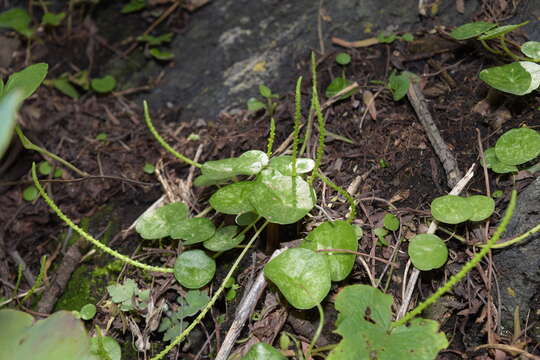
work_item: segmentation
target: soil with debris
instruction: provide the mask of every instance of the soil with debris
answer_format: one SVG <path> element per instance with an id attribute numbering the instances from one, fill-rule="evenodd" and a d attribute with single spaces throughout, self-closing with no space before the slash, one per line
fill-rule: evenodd
<path id="1" fill-rule="evenodd" d="M 180 94 L 196 101 L 202 96 L 210 98 L 190 106 L 175 101 L 170 75 L 183 72 L 197 82 L 194 64 L 175 67 L 176 62 L 187 61 L 184 54 L 169 62 L 154 60 L 134 37 L 157 24 L 154 35 L 171 32 L 176 36 L 175 47 L 180 47 L 180 37 L 210 22 L 204 15 L 236 10 L 218 6 L 220 1 L 150 1 L 147 10 L 121 16 L 122 3 L 80 3 L 60 27 L 38 31 L 40 41 L 26 42 L 10 31 L 0 31 L 0 70 L 3 79 L 30 63 L 49 63 L 49 80 L 88 69 L 91 78 L 113 73 L 121 81 L 114 93 L 98 95 L 80 88 L 81 98 L 74 100 L 50 86 L 42 86 L 21 108 L 19 123 L 27 137 L 90 175 L 83 176 L 63 168 L 62 177 L 41 176 L 42 184 L 63 212 L 93 235 L 120 252 L 147 263 L 172 267 L 180 247 L 177 241 L 143 241 L 129 226 L 166 191 L 188 204 L 193 215 L 205 209 L 212 189 L 190 186 L 194 170 L 174 158 L 157 143 L 144 123 L 141 99 L 152 98 L 150 110 L 159 133 L 180 152 L 201 162 L 235 156 L 252 149 L 266 150 L 270 120 L 263 110 L 255 113 L 244 110 L 245 100 L 255 92 L 258 82 L 240 92 L 205 93 L 206 83 L 191 87 L 180 85 Z M 414 41 L 356 47 L 329 46 L 331 21 L 323 3 L 322 8 L 310 6 L 310 39 L 326 42 L 325 53 L 317 52 L 319 91 L 325 103 L 324 89 L 336 77 L 344 75 L 359 86 L 352 98 L 330 104 L 324 112 L 328 134 L 321 172 L 351 193 L 359 205 L 355 223 L 365 230 L 359 246 L 365 265 L 358 261 L 350 277 L 334 286 L 324 305 L 327 320 L 317 346 L 336 344 L 340 339 L 335 331 L 334 295 L 347 284 L 369 284 L 383 275 L 386 292 L 394 297 L 394 312 L 401 305 L 407 259 L 405 240 L 427 229 L 431 200 L 450 191 L 446 174 L 408 98 L 396 102 L 384 83 L 394 69 L 411 71 L 421 77 L 419 84 L 435 123 L 463 173 L 479 160 L 480 151 L 493 145 L 502 132 L 518 126 L 540 128 L 540 98 L 537 92 L 524 97 L 502 96 L 491 106 L 485 102 L 489 88 L 477 78 L 480 69 L 504 63 L 471 42 L 454 42 L 440 25 L 451 26 L 435 14 L 414 17 Z M 97 304 L 98 314 L 86 326 L 91 331 L 97 324 L 121 343 L 125 359 L 142 359 L 156 355 L 167 345 L 161 332 L 147 330 L 144 311 L 119 314 L 113 310 L 105 285 L 133 278 L 141 288 L 150 289 L 153 304 L 173 306 L 177 297 L 186 294 L 170 274 L 150 274 L 115 262 L 113 258 L 94 249 L 65 226 L 43 200 L 23 201 L 22 192 L 32 184 L 30 173 L 32 162 L 51 160 L 24 148 L 15 140 L 0 165 L 0 300 L 41 318 L 59 309 L 76 310 L 88 303 Z M 506 345 L 526 351 L 528 356 L 540 356 L 540 316 L 538 304 L 540 285 L 537 275 L 504 273 L 504 279 L 527 277 L 528 298 L 506 305 L 502 296 L 513 283 L 504 280 L 504 289 L 498 285 L 498 264 L 488 257 L 423 316 L 438 320 L 450 343 L 438 359 L 509 359 L 514 356 L 496 345 Z M 300 224 L 269 228 L 242 262 L 234 278 L 241 287 L 232 302 L 221 298 L 202 323 L 181 346 L 174 349 L 166 358 L 213 359 L 228 330 L 245 289 L 259 272 L 273 249 L 265 245 L 276 240 L 285 243 L 294 242 L 323 220 L 345 218 L 349 206 L 334 190 L 315 182 L 320 205 Z M 318 312 L 293 310 L 272 286 L 265 291 L 243 331 L 233 352 L 242 353 L 259 340 L 277 345 L 279 335 L 286 330 L 304 345 L 309 344 L 318 323 Z M 293 131 L 295 77 L 302 76 L 303 114 L 307 119 L 312 84 L 309 63 L 311 47 L 296 48 L 287 82 L 276 87 L 276 148 L 283 144 Z M 432 293 L 471 258 L 484 233 L 464 225 L 449 229 L 466 238 L 466 244 L 452 239 L 447 242 L 451 256 L 443 268 L 421 273 L 410 308 Z M 487 181 L 480 167 L 463 194 L 486 194 L 486 180 L 491 192 L 502 190 L 487 232 L 491 234 L 503 214 L 513 185 L 511 177 L 489 174 Z M 498 22 L 522 19 L 529 3 L 504 1 L 484 1 L 468 8 L 463 23 L 473 19 Z M 372 232 L 389 212 L 399 216 L 402 225 L 399 232 L 387 236 L 384 246 Z M 219 256 L 217 278 L 203 290 L 212 295 L 241 250 L 235 250 Z M 38 274 L 42 257 L 46 256 L 44 285 L 33 299 L 22 303 L 14 295 L 28 290 Z M 534 174 L 520 173 L 514 186 L 521 192 L 536 180 Z M 334 62 L 337 52 L 347 52 L 353 60 L 343 67 Z M 318 134 L 316 128 L 306 152 L 313 158 Z M 511 35 L 519 44 L 535 32 L 517 32 Z M 328 22 L 316 36 L 317 13 Z M 204 52 L 191 57 L 192 62 L 210 63 Z M 208 68 L 210 76 L 223 76 L 224 68 Z M 22 6 L 14 1 L 0 0 L 0 6 Z M 267 1 L 264 6 L 285 6 L 283 1 Z M 63 10 L 64 2 L 52 2 L 51 9 Z M 145 173 L 145 164 L 155 164 L 155 172 Z M 86 277 L 94 279 L 83 289 L 79 284 Z M 18 290 L 18 265 L 24 269 Z M 255 79 L 262 82 L 275 74 L 269 73 Z M 38 19 L 42 10 L 35 5 L 33 16 Z M 216 221 L 232 222 L 228 217 L 215 216 Z M 361 40 L 348 33 L 348 41 Z M 514 304 L 522 306 L 514 316 Z M 529 266 L 538 266 L 537 256 Z"/>

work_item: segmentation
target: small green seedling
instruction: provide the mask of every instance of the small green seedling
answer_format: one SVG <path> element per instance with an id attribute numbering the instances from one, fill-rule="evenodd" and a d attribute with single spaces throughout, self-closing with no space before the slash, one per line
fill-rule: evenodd
<path id="1" fill-rule="evenodd" d="M 189 290 L 184 298 L 178 297 L 177 301 L 179 305 L 178 309 L 176 311 L 170 310 L 165 310 L 165 315 L 162 319 L 157 332 L 164 332 L 163 337 L 163 341 L 170 341 L 179 336 L 182 331 L 186 328 L 188 324 L 185 320 L 195 315 L 209 303 L 210 299 L 204 292 L 196 290 Z"/>
<path id="2" fill-rule="evenodd" d="M 150 289 L 140 290 L 133 279 L 126 279 L 123 284 L 107 285 L 107 291 L 111 297 L 111 301 L 119 306 L 119 310 L 126 312 L 134 310 L 142 311 L 147 308 L 150 294 Z"/>
<path id="3" fill-rule="evenodd" d="M 378 42 L 381 43 L 391 43 L 397 40 L 402 40 L 407 42 L 411 42 L 414 40 L 414 36 L 410 33 L 406 33 L 401 36 L 397 35 L 398 34 L 391 32 L 383 31 L 378 33 L 377 38 Z"/>
<path id="4" fill-rule="evenodd" d="M 48 175 L 52 173 L 53 168 L 50 163 L 46 161 L 43 161 L 38 164 L 38 170 L 41 175 Z"/>
<path id="5" fill-rule="evenodd" d="M 171 42 L 173 37 L 173 33 L 168 33 L 155 37 L 147 34 L 137 37 L 137 41 L 143 42 L 151 46 L 158 46 L 166 43 L 170 43 Z"/>
<path id="6" fill-rule="evenodd" d="M 487 22 L 473 22 L 461 26 L 453 30 L 450 35 L 457 40 L 465 40 L 475 38 L 480 41 L 486 50 L 497 55 L 504 55 L 516 61 L 513 63 L 482 70 L 479 75 L 482 80 L 495 89 L 515 95 L 525 95 L 530 93 L 540 87 L 540 65 L 536 63 L 540 62 L 540 42 L 532 41 L 527 42 L 520 46 L 520 50 L 524 56 L 516 54 L 509 49 L 505 36 L 506 34 L 519 28 L 527 24 L 528 22 L 518 24 L 499 26 L 495 24 Z M 502 48 L 499 50 L 492 47 L 488 44 L 487 40 L 497 40 Z"/>
<path id="7" fill-rule="evenodd" d="M 92 79 L 90 84 L 92 89 L 93 90 L 98 93 L 108 93 L 112 91 L 113 91 L 116 86 L 116 81 L 114 77 L 110 75 L 108 75 L 101 78 L 96 78 Z"/>
<path id="8" fill-rule="evenodd" d="M 446 245 L 443 240 L 436 235 L 432 234 L 418 234 L 409 240 L 408 254 L 413 265 L 418 269 L 424 271 L 440 268 L 446 263 L 448 256 L 448 250 Z"/>
<path id="9" fill-rule="evenodd" d="M 32 202 L 39 198 L 39 193 L 36 187 L 32 185 L 30 185 L 23 190 L 23 192 L 22 196 L 25 201 Z"/>
<path id="10" fill-rule="evenodd" d="M 148 174 L 151 175 L 155 173 L 155 169 L 156 170 L 154 165 L 149 163 L 145 163 L 144 168 L 143 166 L 143 171 Z"/>
<path id="11" fill-rule="evenodd" d="M 99 141 L 107 141 L 108 137 L 108 134 L 103 132 L 96 135 L 95 139 Z"/>
<path id="12" fill-rule="evenodd" d="M 228 290 L 225 296 L 225 299 L 230 302 L 234 300 L 235 299 L 237 295 L 237 291 L 241 286 L 237 284 L 236 283 L 234 278 L 230 278 L 229 281 L 226 282 L 225 287 Z"/>
<path id="13" fill-rule="evenodd" d="M 57 14 L 49 12 L 45 12 L 43 16 L 41 21 L 42 25 L 47 26 L 55 27 L 59 26 L 65 17 L 66 16 L 65 12 L 62 12 Z"/>
<path id="14" fill-rule="evenodd" d="M 93 304 L 85 304 L 77 314 L 81 319 L 85 320 L 89 320 L 93 319 L 96 314 L 97 309 L 95 305 Z"/>
<path id="15" fill-rule="evenodd" d="M 338 53 L 335 58 L 337 63 L 340 65 L 344 66 L 349 64 L 351 61 L 351 57 L 349 54 L 345 53 Z"/>
<path id="16" fill-rule="evenodd" d="M 268 87 L 263 84 L 259 84 L 259 92 L 262 97 L 266 99 L 266 103 L 259 100 L 255 98 L 250 98 L 247 102 L 247 107 L 249 111 L 256 112 L 262 109 L 265 109 L 267 113 L 271 118 L 278 104 L 273 101 L 280 96 L 278 94 L 274 94 Z"/>

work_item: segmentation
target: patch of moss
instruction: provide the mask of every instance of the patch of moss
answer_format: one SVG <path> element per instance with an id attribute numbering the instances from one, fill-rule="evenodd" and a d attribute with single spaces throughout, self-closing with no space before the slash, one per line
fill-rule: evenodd
<path id="1" fill-rule="evenodd" d="M 118 273 L 121 271 L 124 264 L 121 260 L 116 260 L 102 267 L 97 267 L 92 271 L 92 275 L 95 276 L 109 276 L 114 273 Z"/>
<path id="2" fill-rule="evenodd" d="M 65 310 L 73 311 L 74 310 L 78 311 L 85 305 L 91 303 L 96 304 L 103 294 L 103 290 L 107 284 L 106 276 L 102 276 L 94 275 L 92 271 L 86 266 L 82 265 L 72 275 L 63 294 L 55 305 L 54 311 Z"/>

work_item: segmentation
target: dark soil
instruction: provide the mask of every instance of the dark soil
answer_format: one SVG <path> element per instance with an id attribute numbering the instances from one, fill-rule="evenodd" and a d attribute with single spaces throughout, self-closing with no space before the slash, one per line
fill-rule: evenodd
<path id="1" fill-rule="evenodd" d="M 347 50 L 353 62 L 344 68 L 334 63 L 336 49 L 319 55 L 318 81 L 321 94 L 328 83 L 344 71 L 347 78 L 358 83 L 361 90 L 349 99 L 333 104 L 326 113 L 328 131 L 351 140 L 348 142 L 329 136 L 321 171 L 345 190 L 360 176 L 354 196 L 360 203 L 356 223 L 365 230 L 359 251 L 389 260 L 394 246 L 400 246 L 395 236 L 387 236 L 388 246 L 380 246 L 370 230 L 380 225 L 388 210 L 402 218 L 402 238 L 421 231 L 428 220 L 430 200 L 449 191 L 445 172 L 407 98 L 394 102 L 391 93 L 376 82 L 386 80 L 394 67 L 421 75 L 420 85 L 429 101 L 429 109 L 443 137 L 457 159 L 462 173 L 479 160 L 479 135 L 484 149 L 493 145 L 497 137 L 507 129 L 523 125 L 539 127 L 539 96 L 508 97 L 482 115 L 472 109 L 487 96 L 488 88 L 477 77 L 480 69 L 500 63 L 472 45 L 451 43 L 445 33 L 430 34 L 418 30 L 414 43 L 397 42 Z M 20 122 L 26 134 L 37 143 L 92 175 L 84 178 L 66 169 L 60 179 L 42 177 L 42 183 L 63 212 L 77 224 L 106 210 L 111 218 L 93 225 L 92 235 L 100 237 L 114 224 L 115 231 L 109 234 L 109 246 L 155 265 L 172 265 L 178 246 L 176 242 L 142 242 L 135 233 L 124 231 L 164 192 L 156 175 L 143 172 L 144 163 L 157 164 L 162 175 L 177 185 L 188 177 L 189 167 L 177 161 L 156 142 L 144 124 L 142 105 L 131 101 L 145 89 L 124 89 L 109 95 L 86 94 L 76 101 L 45 85 L 22 107 Z M 65 241 L 66 225 L 53 214 L 44 201 L 25 202 L 21 192 L 31 184 L 30 163 L 43 161 L 41 155 L 11 147 L 13 162 L 0 164 L 0 252 L 2 256 L 0 296 L 11 299 L 17 278 L 16 252 L 33 275 L 38 275 L 42 255 L 50 258 L 46 281 L 51 281 L 70 243 Z M 143 33 L 154 19 L 150 11 L 127 16 L 121 32 L 107 26 L 113 13 L 123 22 L 118 5 L 94 7 L 77 8 L 71 35 L 65 26 L 40 34 L 44 42 L 31 44 L 29 58 L 21 45 L 9 66 L 0 70 L 4 76 L 40 60 L 50 64 L 49 79 L 84 68 L 94 77 L 100 76 L 132 43 L 124 44 L 128 36 Z M 177 109 L 151 109 L 156 127 L 171 145 L 192 159 L 201 145 L 200 162 L 239 155 L 245 150 L 265 149 L 270 119 L 262 111 L 255 114 L 242 110 L 223 111 L 219 117 L 179 123 Z M 496 293 L 485 280 L 489 263 L 485 261 L 445 298 L 444 313 L 435 314 L 451 344 L 438 358 L 505 359 L 504 352 L 474 351 L 476 346 L 488 343 L 488 333 L 500 344 L 520 344 L 533 354 L 540 355 L 540 350 L 524 332 L 512 343 L 512 334 L 488 327 L 486 299 Z M 328 215 L 335 219 L 344 218 L 349 206 L 333 191 L 316 183 L 323 212 L 316 208 L 304 223 L 267 233 L 243 263 L 235 278 L 241 287 L 236 301 L 220 300 L 211 314 L 183 347 L 174 350 L 168 358 L 212 359 L 225 335 L 245 286 L 262 268 L 268 254 L 263 240 L 277 236 L 283 242 L 296 241 Z M 271 341 L 285 330 L 308 344 L 319 319 L 316 311 L 297 312 L 290 309 L 271 287 L 258 304 L 259 320 L 252 320 L 240 337 Z M 422 274 L 413 304 L 430 294 L 471 257 L 472 247 L 449 240 L 450 259 L 443 269 Z M 133 278 L 145 289 L 153 285 L 152 296 L 156 304 L 162 299 L 168 302 L 185 293 L 169 276 L 151 276 L 129 267 L 109 279 Z M 292 89 L 278 99 L 276 146 L 280 145 L 293 131 L 294 95 Z M 403 273 L 407 259 L 405 246 L 401 246 L 388 290 L 399 308 Z M 159 29 L 177 32 L 197 21 L 197 12 L 178 8 Z M 124 344 L 126 359 L 145 358 L 142 352 L 133 351 L 135 335 L 122 329 L 122 324 L 117 318 L 108 333 Z M 489 176 L 491 191 L 503 190 L 506 195 L 497 201 L 498 212 L 490 222 L 496 224 L 506 205 L 511 184 L 509 178 Z M 336 316 L 330 295 L 325 305 L 327 320 L 319 345 L 337 343 L 340 337 L 333 333 Z M 188 200 L 194 214 L 204 209 L 212 188 L 193 188 Z M 219 270 L 214 283 L 205 290 L 214 291 L 239 252 L 235 250 L 219 258 Z M 335 285 L 332 295 L 345 285 L 370 282 L 365 269 L 358 263 L 348 280 Z M 95 323 L 105 328 L 112 315 L 106 306 L 107 293 L 102 287 Z M 465 193 L 482 195 L 486 192 L 483 172 L 478 170 Z M 83 261 L 86 266 L 103 266 L 114 259 L 97 251 Z M 153 344 L 147 355 L 156 355 L 165 346 L 159 333 L 145 334 Z M 297 65 L 298 75 L 310 80 L 309 50 Z M 305 79 L 302 87 L 304 116 L 308 115 L 311 81 Z M 373 114 L 367 111 L 363 98 L 368 92 L 375 96 Z M 386 264 L 366 258 L 376 278 Z M 468 228 L 455 229 L 472 243 L 479 241 Z M 452 46 L 434 51 L 430 45 L 448 41 Z M 17 305 L 33 314 L 35 301 Z M 517 188 L 524 188 L 534 177 L 519 179 Z M 23 277 L 19 292 L 31 287 Z M 511 115 L 497 127 L 497 116 Z M 171 4 L 166 2 L 152 11 L 166 10 Z M 107 141 L 95 140 L 100 132 L 108 135 Z M 135 61 L 146 61 L 139 48 Z M 130 314 L 144 327 L 141 314 Z M 159 77 L 145 80 L 150 88 Z M 199 135 L 199 140 L 188 140 L 191 134 Z M 158 69 L 167 72 L 167 62 Z M 1 36 L 15 37 L 9 32 Z M 316 142 L 316 130 L 311 144 Z"/>

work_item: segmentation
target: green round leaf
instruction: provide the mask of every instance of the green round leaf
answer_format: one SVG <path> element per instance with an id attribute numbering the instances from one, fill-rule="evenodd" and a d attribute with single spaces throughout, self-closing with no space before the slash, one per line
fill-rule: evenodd
<path id="1" fill-rule="evenodd" d="M 214 235 L 216 230 L 214 225 L 210 219 L 206 218 L 191 218 L 172 225 L 171 227 L 170 236 L 174 239 L 179 239 L 184 240 L 184 245 L 189 245 L 205 241 L 209 239 Z"/>
<path id="2" fill-rule="evenodd" d="M 242 226 L 247 226 L 251 224 L 255 221 L 256 221 L 259 216 L 257 213 L 253 212 L 248 212 L 246 213 L 240 214 L 236 216 L 235 221 L 237 225 Z"/>
<path id="3" fill-rule="evenodd" d="M 503 163 L 498 159 L 496 155 L 495 148 L 491 147 L 484 152 L 484 156 L 486 161 L 486 166 L 496 173 L 503 174 L 501 173 L 517 172 L 518 168 L 513 165 L 508 165 Z"/>
<path id="4" fill-rule="evenodd" d="M 32 185 L 31 185 L 27 187 L 26 187 L 23 192 L 23 199 L 27 201 L 31 202 L 35 200 L 39 197 L 39 193 L 36 187 Z"/>
<path id="5" fill-rule="evenodd" d="M 505 164 L 512 165 L 519 165 L 534 159 L 540 154 L 540 135 L 537 131 L 527 128 L 518 128 L 516 129 L 512 129 L 503 134 L 497 141 L 495 148 L 496 155 L 499 160 Z"/>
<path id="6" fill-rule="evenodd" d="M 190 289 L 197 289 L 202 287 L 210 282 L 215 274 L 216 264 L 214 260 L 201 250 L 191 250 L 182 253 L 177 259 L 174 268 L 174 275 L 178 282 L 183 286 Z"/>
<path id="7" fill-rule="evenodd" d="M 238 235 L 238 227 L 234 225 L 230 225 L 218 229 L 215 233 L 210 239 L 205 241 L 203 245 L 209 250 L 216 252 L 220 252 L 229 250 L 237 246 L 244 240 L 245 236 L 244 234 Z"/>
<path id="8" fill-rule="evenodd" d="M 145 163 L 144 168 L 143 166 L 143 171 L 148 174 L 154 174 L 155 170 L 155 166 L 154 165 L 149 163 Z"/>
<path id="9" fill-rule="evenodd" d="M 264 270 L 265 276 L 276 285 L 287 300 L 291 305 L 298 309 L 309 309 L 319 304 L 326 296 L 330 290 L 331 284 L 330 271 L 325 257 L 321 254 L 308 249 L 298 248 L 292 248 L 285 251 L 273 259 L 265 265 Z"/>
<path id="10" fill-rule="evenodd" d="M 188 208 L 184 203 L 176 202 L 161 207 L 145 213 L 137 222 L 135 229 L 143 239 L 159 239 L 171 235 L 171 228 L 175 223 L 182 222 L 188 217 Z"/>
<path id="11" fill-rule="evenodd" d="M 95 316 L 96 312 L 96 306 L 93 304 L 86 304 L 81 308 L 80 312 L 79 312 L 82 319 L 85 320 L 89 320 L 93 318 Z"/>
<path id="12" fill-rule="evenodd" d="M 529 41 L 524 43 L 521 47 L 521 49 L 522 53 L 531 58 L 536 59 L 540 59 L 540 42 L 534 41 Z"/>
<path id="13" fill-rule="evenodd" d="M 292 176 L 292 156 L 285 155 L 281 156 L 275 157 L 270 160 L 269 167 L 277 170 L 284 175 Z M 308 173 L 314 169 L 315 163 L 312 159 L 306 158 L 296 158 L 296 173 L 301 174 Z"/>
<path id="14" fill-rule="evenodd" d="M 495 203 L 493 199 L 489 197 L 481 195 L 476 195 L 465 198 L 468 201 L 469 205 L 472 209 L 473 214 L 469 221 L 482 221 L 490 217 L 494 211 L 495 207 Z"/>
<path id="15" fill-rule="evenodd" d="M 478 39 L 483 40 L 488 40 L 496 38 L 501 36 L 525 25 L 529 22 L 527 21 L 522 23 L 509 25 L 499 26 L 495 28 L 491 29 L 487 31 L 482 35 L 478 37 Z"/>
<path id="16" fill-rule="evenodd" d="M 289 224 L 294 223 L 302 218 L 314 207 L 316 199 L 314 191 L 310 185 L 300 177 L 283 176 L 279 171 L 271 169 L 265 169 L 258 175 L 254 187 L 249 195 L 249 199 L 259 215 L 271 222 L 281 224 Z"/>
<path id="17" fill-rule="evenodd" d="M 451 31 L 450 36 L 457 40 L 463 40 L 472 38 L 481 35 L 487 31 L 497 26 L 497 25 L 492 23 L 480 21 L 479 22 L 475 22 L 462 25 L 458 27 Z"/>
<path id="18" fill-rule="evenodd" d="M 255 184 L 251 181 L 240 181 L 223 187 L 218 190 L 210 197 L 209 202 L 213 209 L 224 214 L 230 214 L 234 215 L 252 211 L 255 210 L 249 201 L 248 197 Z"/>
<path id="19" fill-rule="evenodd" d="M 444 241 L 434 234 L 420 234 L 413 237 L 410 241 L 408 249 L 408 254 L 414 266 L 418 269 L 424 271 L 440 268 L 447 261 L 448 255 L 448 250 Z"/>
<path id="20" fill-rule="evenodd" d="M 121 348 L 119 344 L 118 344 L 116 340 L 108 336 L 101 336 L 101 340 L 104 352 L 110 357 L 111 360 L 121 360 Z M 91 340 L 91 350 L 94 354 L 99 355 L 99 341 L 98 337 L 92 337 Z"/>
<path id="21" fill-rule="evenodd" d="M 406 33 L 402 35 L 401 38 L 403 41 L 410 42 L 414 41 L 414 37 L 412 33 Z"/>
<path id="22" fill-rule="evenodd" d="M 358 247 L 358 239 L 354 227 L 350 224 L 344 221 L 339 220 L 332 222 L 326 222 L 321 224 L 310 232 L 299 247 L 315 251 L 323 249 L 340 249 L 356 251 Z M 324 252 L 321 252 L 327 259 L 332 281 L 340 281 L 346 278 L 352 270 L 355 262 L 356 254 Z"/>
<path id="23" fill-rule="evenodd" d="M 271 91 L 268 87 L 263 84 L 260 84 L 259 87 L 259 91 L 261 95 L 262 96 L 266 98 L 270 98 L 272 96 L 272 92 Z"/>
<path id="24" fill-rule="evenodd" d="M 345 53 L 341 52 L 343 53 L 338 53 L 336 56 L 336 62 L 341 65 L 346 65 L 350 63 L 351 61 L 351 57 L 349 54 Z"/>
<path id="25" fill-rule="evenodd" d="M 457 224 L 469 220 L 473 215 L 472 209 L 471 209 L 467 200 L 461 197 L 453 195 L 446 195 L 434 199 L 431 204 L 431 211 L 434 218 L 439 221 L 450 224 Z"/>
<path id="26" fill-rule="evenodd" d="M 19 32 L 23 31 L 27 29 L 31 21 L 31 19 L 27 11 L 21 8 L 13 8 L 0 13 L 0 28 L 8 28 L 13 29 Z"/>
<path id="27" fill-rule="evenodd" d="M 398 101 L 402 99 L 407 94 L 410 84 L 410 78 L 403 74 L 397 75 L 393 72 L 389 77 L 388 86 L 392 93 L 394 101 Z"/>
<path id="28" fill-rule="evenodd" d="M 287 358 L 281 354 L 278 350 L 275 349 L 271 346 L 265 343 L 258 343 L 253 345 L 245 356 L 242 357 L 241 360 L 286 360 Z"/>
<path id="29" fill-rule="evenodd" d="M 522 61 L 486 69 L 482 70 L 479 75 L 480 79 L 492 87 L 498 90 L 516 95 L 524 95 L 529 93 L 536 89 L 540 83 L 540 76 L 536 74 L 536 78 L 533 77 L 537 67 L 540 68 L 540 65 L 530 62 Z"/>
<path id="30" fill-rule="evenodd" d="M 114 77 L 110 75 L 108 75 L 101 78 L 98 78 L 92 79 L 91 84 L 91 88 L 95 91 L 99 93 L 107 93 L 113 90 L 115 90 L 114 89 L 116 85 L 116 81 Z"/>
<path id="31" fill-rule="evenodd" d="M 397 231 L 399 228 L 400 222 L 398 218 L 394 215 L 390 213 L 386 213 L 384 217 L 383 222 L 385 228 L 391 231 Z"/>

